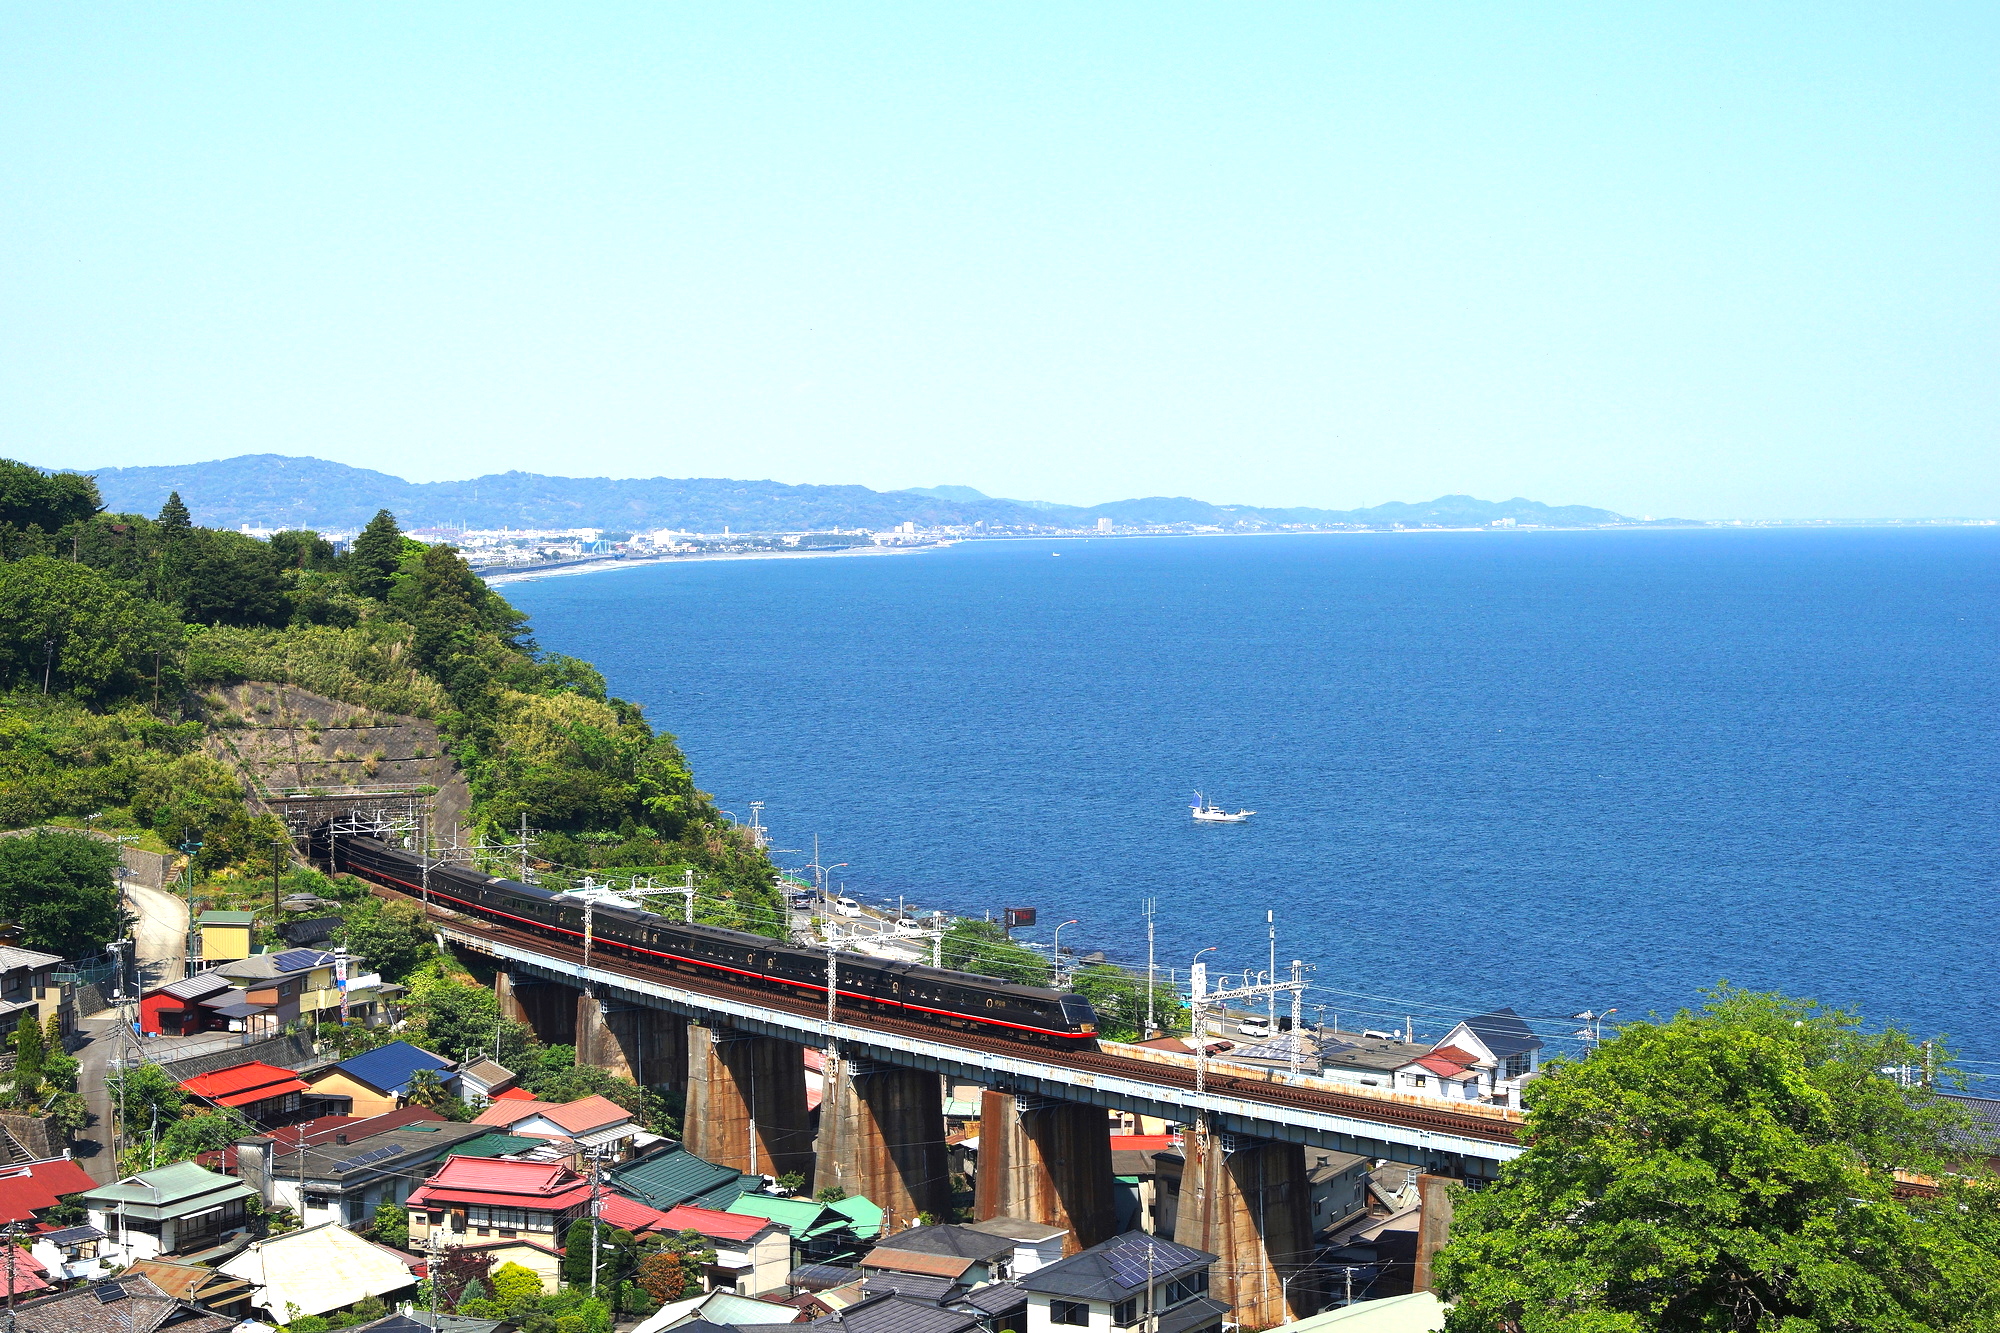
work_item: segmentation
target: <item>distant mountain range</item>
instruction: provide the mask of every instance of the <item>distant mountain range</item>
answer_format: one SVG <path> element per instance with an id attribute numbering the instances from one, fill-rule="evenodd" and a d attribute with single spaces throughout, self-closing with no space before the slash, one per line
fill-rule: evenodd
<path id="1" fill-rule="evenodd" d="M 462 481 L 415 483 L 384 473 L 312 458 L 261 454 L 194 464 L 100 469 L 93 473 L 111 511 L 153 514 L 177 490 L 199 523 L 211 526 L 309 527 L 324 530 L 356 529 L 385 507 L 407 527 L 677 529 L 699 532 L 761 532 L 864 528 L 879 531 L 907 521 L 925 527 L 985 524 L 990 528 L 1080 528 L 1107 517 L 1120 526 L 1199 525 L 1252 530 L 1291 525 L 1484 525 L 1500 519 L 1550 526 L 1576 527 L 1636 522 L 1607 509 L 1576 505 L 1552 506 L 1520 498 L 1494 502 L 1453 495 L 1418 504 L 1397 502 L 1349 511 L 1220 505 L 1183 497 L 1153 497 L 1082 507 L 990 497 L 968 486 L 942 486 L 881 492 L 858 486 L 821 486 L 721 479 L 631 479 L 554 477 L 515 471 Z"/>

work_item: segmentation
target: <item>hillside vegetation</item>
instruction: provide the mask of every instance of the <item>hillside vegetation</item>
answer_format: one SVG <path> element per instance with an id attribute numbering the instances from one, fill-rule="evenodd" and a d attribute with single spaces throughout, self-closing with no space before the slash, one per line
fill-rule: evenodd
<path id="1" fill-rule="evenodd" d="M 704 919 L 776 933 L 783 919 L 768 862 L 700 792 L 674 737 L 652 730 L 637 706 L 609 695 L 602 676 L 583 661 L 537 650 L 523 616 L 474 575 L 452 547 L 412 541 L 385 510 L 343 555 L 311 531 L 281 531 L 268 542 L 195 525 L 176 494 L 153 516 L 103 512 L 89 480 L 0 461 L 0 827 L 99 817 L 98 827 L 148 829 L 170 844 L 200 842 L 197 871 L 264 865 L 282 832 L 270 816 L 251 814 L 232 766 L 204 749 L 204 741 L 246 719 L 236 710 L 279 695 L 237 688 L 262 681 L 369 711 L 371 724 L 418 718 L 430 724 L 467 784 L 471 835 L 509 836 L 523 821 L 539 832 L 536 854 L 558 880 L 596 871 L 700 875 Z M 363 771 L 329 774 L 345 782 L 370 780 Z"/>

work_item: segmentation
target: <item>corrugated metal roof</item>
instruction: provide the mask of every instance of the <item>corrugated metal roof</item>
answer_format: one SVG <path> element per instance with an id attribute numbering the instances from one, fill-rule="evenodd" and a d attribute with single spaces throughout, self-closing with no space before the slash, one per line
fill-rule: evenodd
<path id="1" fill-rule="evenodd" d="M 451 1067 L 451 1062 L 404 1041 L 397 1041 L 341 1062 L 337 1068 L 347 1075 L 384 1092 L 404 1093 L 412 1075 L 420 1070 L 442 1071 Z"/>
<path id="2" fill-rule="evenodd" d="M 707 1162 L 682 1148 L 674 1147 L 613 1169 L 609 1177 L 614 1188 L 651 1205 L 663 1209 L 694 1201 L 720 1188 L 726 1188 L 741 1177 L 735 1169 Z"/>

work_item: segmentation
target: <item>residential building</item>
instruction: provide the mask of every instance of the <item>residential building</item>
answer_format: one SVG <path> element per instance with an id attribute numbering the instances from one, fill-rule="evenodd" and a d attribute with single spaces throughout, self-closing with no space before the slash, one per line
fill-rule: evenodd
<path id="1" fill-rule="evenodd" d="M 16 1333 L 183 1333 L 229 1333 L 237 1321 L 231 1316 L 215 1313 L 167 1294 L 143 1275 L 124 1275 L 16 1304 L 12 1313 Z"/>
<path id="2" fill-rule="evenodd" d="M 194 1255 L 211 1248 L 228 1237 L 248 1229 L 247 1201 L 258 1192 L 246 1182 L 208 1170 L 192 1162 L 181 1162 L 150 1170 L 83 1193 L 90 1224 L 105 1234 L 99 1254 L 117 1264 L 166 1255 Z"/>
<path id="3" fill-rule="evenodd" d="M 1370 1205 L 1370 1184 L 1371 1158 L 1333 1150 L 1308 1148 L 1306 1152 L 1306 1165 L 1311 1204 L 1312 1228 L 1315 1232 L 1336 1228 L 1366 1213 Z"/>
<path id="4" fill-rule="evenodd" d="M 1484 1099 L 1486 1083 L 1478 1066 L 1478 1057 L 1456 1046 L 1442 1045 L 1396 1069 L 1394 1076 L 1396 1091 L 1445 1100 L 1477 1101 Z"/>
<path id="5" fill-rule="evenodd" d="M 99 1256 L 98 1249 L 104 1235 L 97 1227 L 84 1224 L 64 1227 L 54 1227 L 35 1233 L 30 1251 L 52 1281 L 96 1280 L 106 1273 L 106 1261 Z"/>
<path id="6" fill-rule="evenodd" d="M 979 1318 L 970 1312 L 942 1307 L 936 1303 L 895 1294 L 871 1295 L 832 1314 L 814 1320 L 806 1327 L 831 1333 L 971 1333 L 979 1327 Z"/>
<path id="7" fill-rule="evenodd" d="M 303 1117 L 307 1085 L 294 1071 L 255 1061 L 245 1063 L 182 1080 L 182 1090 L 213 1105 L 238 1109 L 252 1122 L 261 1126 L 293 1122 Z"/>
<path id="8" fill-rule="evenodd" d="M 1008 1276 L 1016 1241 L 1009 1236 L 955 1224 L 935 1224 L 914 1227 L 882 1238 L 859 1265 L 862 1269 L 877 1268 L 952 1278 L 967 1287 Z"/>
<path id="9" fill-rule="evenodd" d="M 612 1189 L 660 1209 L 670 1209 L 684 1203 L 706 1208 L 728 1209 L 739 1196 L 763 1183 L 759 1178 L 746 1176 L 736 1169 L 708 1162 L 677 1144 L 670 1144 L 663 1149 L 612 1168 L 606 1175 Z M 512 1102 L 504 1093 L 495 1104 Z"/>
<path id="10" fill-rule="evenodd" d="M 1174 1138 L 1170 1134 L 1129 1135 L 1114 1133 L 1111 1138 L 1113 1177 L 1119 1188 L 1118 1225 L 1120 1230 L 1142 1230 L 1154 1234 L 1165 1234 L 1158 1224 L 1159 1191 L 1156 1159 L 1159 1153 L 1174 1151 Z"/>
<path id="11" fill-rule="evenodd" d="M 242 993 L 243 1003 L 257 1007 L 258 1015 L 274 1027 L 302 1020 L 318 1022 L 324 1009 L 339 1009 L 339 992 L 335 985 L 334 954 L 314 949 L 293 949 L 274 954 L 255 954 L 211 968 L 211 973 L 224 979 Z"/>
<path id="12" fill-rule="evenodd" d="M 473 1122 L 516 1135 L 574 1141 L 579 1152 L 609 1152 L 614 1160 L 628 1159 L 642 1129 L 625 1109 L 599 1094 L 573 1102 L 559 1103 L 502 1099 L 491 1102 Z"/>
<path id="13" fill-rule="evenodd" d="M 211 1311 L 240 1319 L 250 1316 L 252 1290 L 250 1284 L 205 1265 L 177 1263 L 165 1260 L 140 1260 L 125 1268 L 121 1276 L 143 1276 L 168 1295 Z"/>
<path id="14" fill-rule="evenodd" d="M 1129 1232 L 1061 1260 L 1016 1281 L 1027 1294 L 1027 1322 L 1021 1333 L 1060 1333 L 1073 1328 L 1108 1333 L 1114 1330 L 1142 1330 L 1146 1333 L 1203 1333 L 1220 1327 L 1230 1308 L 1208 1295 L 1209 1271 L 1217 1256 L 1139 1232 Z"/>
<path id="15" fill-rule="evenodd" d="M 199 937 L 199 959 L 205 965 L 245 959 L 252 955 L 255 916 L 253 912 L 210 910 L 202 912 L 195 922 Z"/>
<path id="16" fill-rule="evenodd" d="M 358 1116 L 374 1116 L 397 1110 L 412 1078 L 420 1069 L 435 1073 L 442 1082 L 450 1079 L 454 1063 L 405 1041 L 396 1041 L 348 1059 L 311 1079 L 311 1091 L 320 1106 Z"/>
<path id="17" fill-rule="evenodd" d="M 1060 1260 L 1069 1231 L 1045 1224 L 1013 1217 L 999 1216 L 991 1219 L 965 1224 L 967 1229 L 1007 1239 L 1012 1245 L 1012 1254 L 1002 1262 L 1006 1273 L 1017 1278 Z"/>
<path id="18" fill-rule="evenodd" d="M 1410 1042 L 1382 1034 L 1350 1033 L 1329 1030 L 1321 1034 L 1318 1046 L 1321 1078 L 1389 1092 L 1396 1090 L 1396 1073 L 1433 1050 L 1433 1045 L 1425 1042 Z"/>
<path id="19" fill-rule="evenodd" d="M 684 1205 L 666 1211 L 657 1229 L 669 1235 L 692 1229 L 712 1244 L 717 1257 L 709 1273 L 713 1286 L 745 1296 L 761 1296 L 786 1290 L 791 1268 L 791 1237 L 786 1229 L 762 1217 Z"/>
<path id="20" fill-rule="evenodd" d="M 952 1308 L 974 1315 L 981 1333 L 1015 1333 L 1026 1327 L 1028 1294 L 1015 1279 L 1003 1282 L 990 1283 L 956 1295 L 947 1302 Z"/>
<path id="21" fill-rule="evenodd" d="M 65 1154 L 61 1157 L 23 1162 L 0 1167 L 0 1222 L 27 1222 L 37 1220 L 40 1214 L 58 1204 L 63 1196 L 85 1192 L 95 1187 L 95 1182 L 78 1162 Z"/>
<path id="22" fill-rule="evenodd" d="M 1539 1054 L 1545 1043 L 1530 1030 L 1525 1022 L 1512 1008 L 1503 1008 L 1459 1022 L 1438 1046 L 1455 1048 L 1474 1056 L 1474 1069 L 1478 1070 L 1483 1097 L 1494 1104 L 1518 1107 L 1521 1086 L 1539 1071 Z"/>
<path id="23" fill-rule="evenodd" d="M 866 1238 L 860 1233 L 866 1222 L 858 1222 L 854 1214 L 837 1210 L 835 1206 L 811 1200 L 786 1198 L 760 1193 L 744 1193 L 728 1206 L 727 1211 L 738 1215 L 762 1218 L 786 1229 L 792 1240 L 792 1267 L 854 1259 L 866 1248 Z"/>
<path id="24" fill-rule="evenodd" d="M 453 1157 L 407 1198 L 410 1238 L 413 1249 L 433 1242 L 447 1246 L 475 1245 L 500 1240 L 529 1240 L 559 1250 L 570 1222 L 589 1213 L 592 1188 L 588 1179 L 562 1164 Z"/>
<path id="25" fill-rule="evenodd" d="M 149 989 L 142 993 L 139 1005 L 139 1020 L 142 1032 L 150 1035 L 187 1036 L 218 1029 L 229 1030 L 231 1017 L 220 1012 L 221 1008 L 247 1003 L 227 979 L 210 972 L 202 972 Z M 235 1021 L 241 1024 L 249 1015 L 238 1015 Z"/>
<path id="26" fill-rule="evenodd" d="M 246 1139 L 235 1144 L 238 1174 L 269 1202 L 295 1210 L 305 1228 L 328 1221 L 349 1227 L 367 1225 L 379 1205 L 402 1205 L 434 1164 L 451 1154 L 458 1143 L 486 1137 L 482 1127 L 448 1121 L 426 1108 L 412 1107 L 385 1116 L 354 1122 L 334 1132 L 332 1136 L 279 1156 L 268 1139 Z"/>
<path id="27" fill-rule="evenodd" d="M 266 1312 L 270 1323 L 287 1323 L 299 1316 L 322 1315 L 346 1308 L 368 1297 L 389 1298 L 417 1287 L 414 1260 L 390 1248 L 367 1240 L 339 1225 L 330 1222 L 252 1242 L 244 1251 L 217 1264 L 217 1270 L 251 1285 L 253 1306 Z"/>
<path id="28" fill-rule="evenodd" d="M 17 1027 L 23 1014 L 33 1013 L 38 1023 L 45 1024 L 50 1017 L 58 1017 L 60 1029 L 66 1033 L 71 1029 L 73 1018 L 65 1001 L 65 990 L 55 980 L 54 971 L 63 961 L 60 956 L 9 946 L 0 946 L 0 1027 L 10 1032 Z"/>
<path id="29" fill-rule="evenodd" d="M 513 1089 L 519 1080 L 515 1074 L 492 1060 L 478 1060 L 459 1071 L 455 1089 L 460 1097 L 470 1105 L 479 1106 L 489 1101 L 500 1093 Z"/>

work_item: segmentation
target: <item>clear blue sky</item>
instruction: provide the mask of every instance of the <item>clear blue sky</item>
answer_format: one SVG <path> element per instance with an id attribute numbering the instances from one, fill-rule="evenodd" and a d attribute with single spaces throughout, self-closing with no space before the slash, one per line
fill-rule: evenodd
<path id="1" fill-rule="evenodd" d="M 893 487 L 954 482 L 1009 496 L 1090 502 L 1144 493 L 1344 507 L 1462 491 L 1703 517 L 2000 514 L 1999 6 L 1965 5 L 563 5 L 18 5 L 0 11 L 0 452 L 50 466 L 133 465 L 272 451 L 334 458 L 423 480 L 516 468 L 573 475 L 716 475 Z"/>

